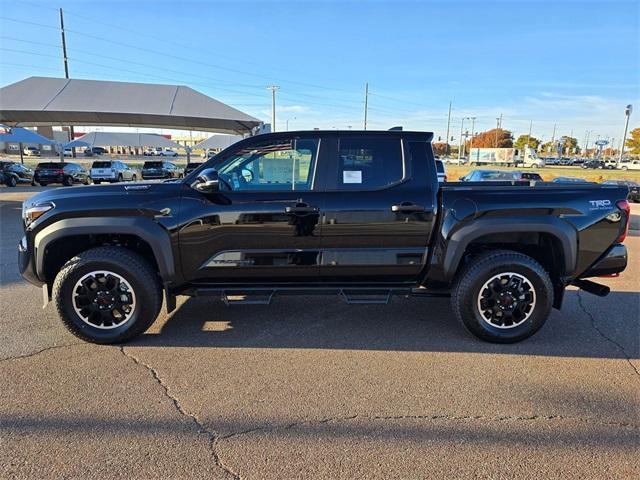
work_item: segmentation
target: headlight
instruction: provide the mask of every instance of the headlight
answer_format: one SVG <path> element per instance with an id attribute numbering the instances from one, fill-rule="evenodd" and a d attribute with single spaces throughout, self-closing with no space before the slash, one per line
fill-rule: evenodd
<path id="1" fill-rule="evenodd" d="M 47 212 L 56 206 L 51 202 L 44 202 L 46 203 L 36 204 L 26 209 L 23 203 L 22 217 L 25 225 L 27 227 L 37 219 Z"/>

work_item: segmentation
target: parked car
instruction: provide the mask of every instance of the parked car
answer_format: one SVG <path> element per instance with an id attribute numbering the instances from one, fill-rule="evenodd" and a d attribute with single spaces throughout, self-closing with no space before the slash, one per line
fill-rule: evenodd
<path id="1" fill-rule="evenodd" d="M 557 177 L 552 180 L 553 183 L 589 183 L 588 181 L 582 178 L 574 177 L 570 177 L 564 176 L 562 177 Z"/>
<path id="2" fill-rule="evenodd" d="M 515 177 L 512 171 L 494 170 L 473 170 L 466 175 L 458 179 L 463 182 L 504 181 L 513 181 L 517 179 Z"/>
<path id="3" fill-rule="evenodd" d="M 104 181 L 112 183 L 114 182 L 133 181 L 137 181 L 137 172 L 128 165 L 123 162 L 116 160 L 111 161 L 94 161 L 91 168 L 90 175 L 94 183 L 98 184 Z"/>
<path id="4" fill-rule="evenodd" d="M 26 156 L 40 156 L 41 154 L 39 148 L 31 146 L 25 146 L 23 149 L 23 154 Z"/>
<path id="5" fill-rule="evenodd" d="M 3 176 L 2 183 L 6 184 L 7 186 L 14 187 L 20 184 L 33 184 L 34 171 L 30 168 L 17 162 L 1 161 L 0 164 L 0 170 Z"/>
<path id="6" fill-rule="evenodd" d="M 174 164 L 167 161 L 146 161 L 142 168 L 141 174 L 143 179 L 161 179 L 182 178 L 185 174 Z"/>
<path id="7" fill-rule="evenodd" d="M 87 156 L 99 155 L 108 154 L 108 150 L 102 147 L 87 147 L 84 151 L 84 155 Z"/>
<path id="8" fill-rule="evenodd" d="M 207 159 L 216 154 L 216 150 L 212 148 L 211 148 L 204 150 L 200 157 Z"/>
<path id="9" fill-rule="evenodd" d="M 439 183 L 431 145 L 432 133 L 400 131 L 332 131 L 261 134 L 241 140 L 205 163 L 196 180 L 51 190 L 30 197 L 23 205 L 24 236 L 19 243 L 19 267 L 23 277 L 43 290 L 45 303 L 53 297 L 64 325 L 80 339 L 101 344 L 121 343 L 144 332 L 154 321 L 164 300 L 169 312 L 176 308 L 176 295 L 213 295 L 229 303 L 268 304 L 274 296 L 289 294 L 338 294 L 349 303 L 387 303 L 392 295 L 428 297 L 450 293 L 452 314 L 473 334 L 486 341 L 505 343 L 521 341 L 541 329 L 554 307 L 561 308 L 565 288 L 570 285 L 603 297 L 610 289 L 587 279 L 624 272 L 627 264 L 626 236 L 630 217 L 627 187 L 595 184 L 509 183 Z"/>
<path id="10" fill-rule="evenodd" d="M 601 183 L 608 185 L 612 185 L 625 186 L 629 188 L 629 193 L 628 198 L 631 202 L 638 203 L 640 202 L 640 184 L 634 181 L 626 180 L 607 180 Z"/>
<path id="11" fill-rule="evenodd" d="M 592 159 L 586 161 L 580 166 L 585 169 L 604 169 L 605 165 L 604 161 L 596 159 Z"/>
<path id="12" fill-rule="evenodd" d="M 640 160 L 631 160 L 627 159 L 625 160 L 623 159 L 620 163 L 619 168 L 623 170 L 640 170 Z"/>
<path id="13" fill-rule="evenodd" d="M 162 150 L 162 149 L 156 154 L 159 156 L 177 157 L 179 153 L 170 148 L 169 148 Z"/>
<path id="14" fill-rule="evenodd" d="M 617 169 L 618 167 L 618 163 L 616 160 L 612 159 L 605 159 L 607 160 L 603 160 L 604 166 L 604 168 L 609 169 Z"/>
<path id="15" fill-rule="evenodd" d="M 184 176 L 188 175 L 190 173 L 202 165 L 202 162 L 191 162 L 187 164 L 184 170 Z"/>
<path id="16" fill-rule="evenodd" d="M 63 156 L 66 157 L 72 157 L 73 155 L 73 153 L 72 148 L 68 147 L 63 149 Z"/>
<path id="17" fill-rule="evenodd" d="M 440 182 L 447 182 L 448 178 L 446 172 L 446 170 L 444 164 L 442 160 L 436 160 L 438 159 L 435 160 L 436 170 L 439 183 Z"/>
<path id="18" fill-rule="evenodd" d="M 70 186 L 74 184 L 83 184 L 87 185 L 91 183 L 91 178 L 89 172 L 83 168 L 80 164 L 68 162 L 45 162 L 37 164 L 34 174 L 34 181 L 42 186 L 45 186 L 52 183 L 60 183 L 66 186 Z"/>

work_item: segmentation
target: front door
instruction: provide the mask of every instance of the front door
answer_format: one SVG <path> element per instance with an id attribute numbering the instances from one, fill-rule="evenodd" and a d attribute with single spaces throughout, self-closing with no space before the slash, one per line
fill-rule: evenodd
<path id="1" fill-rule="evenodd" d="M 319 137 L 310 136 L 299 137 L 282 134 L 262 141 L 256 137 L 243 141 L 209 161 L 207 166 L 216 168 L 220 181 L 219 192 L 205 195 L 190 188 L 183 197 L 179 237 L 183 269 L 186 280 L 194 282 L 225 283 L 293 282 L 306 279 L 315 280 L 318 274 L 320 231 L 319 221 L 324 196 L 316 179 L 316 167 L 321 149 Z"/>
<path id="2" fill-rule="evenodd" d="M 401 140 L 400 136 L 389 133 L 360 135 L 354 134 L 342 134 L 327 147 L 326 200 L 323 208 L 321 275 L 322 281 L 342 283 L 412 282 L 417 279 L 426 261 L 428 244 L 435 217 L 437 182 L 430 144 L 423 138 Z"/>

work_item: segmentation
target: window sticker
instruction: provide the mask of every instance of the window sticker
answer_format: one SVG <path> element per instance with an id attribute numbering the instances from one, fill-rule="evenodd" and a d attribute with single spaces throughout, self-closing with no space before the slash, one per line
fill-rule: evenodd
<path id="1" fill-rule="evenodd" d="M 361 184 L 362 182 L 362 171 L 345 170 L 344 172 L 343 170 L 343 183 L 346 184 Z"/>

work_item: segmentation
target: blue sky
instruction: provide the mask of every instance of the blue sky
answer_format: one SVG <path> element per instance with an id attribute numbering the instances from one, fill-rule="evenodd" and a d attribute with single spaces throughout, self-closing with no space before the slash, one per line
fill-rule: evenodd
<path id="1" fill-rule="evenodd" d="M 504 128 L 523 134 L 533 119 L 533 135 L 549 139 L 555 123 L 559 134 L 571 133 L 581 141 L 587 129 L 602 137 L 621 138 L 624 106 L 631 102 L 637 107 L 631 125 L 640 125 L 640 3 L 607 1 L 528 2 L 520 1 L 418 2 L 376 1 L 346 2 L 320 1 L 276 2 L 132 1 L 0 0 L 0 84 L 5 85 L 32 75 L 63 76 L 57 7 L 64 7 L 71 77 L 79 78 L 185 84 L 269 122 L 270 116 L 270 92 L 265 88 L 273 83 L 282 87 L 278 93 L 278 123 L 290 119 L 290 128 L 362 128 L 364 84 L 370 82 L 369 127 L 385 129 L 395 125 L 434 132 L 444 137 L 449 99 L 453 101 L 452 135 L 459 136 L 460 117 L 476 116 L 476 131 L 491 128 L 502 113 Z"/>

